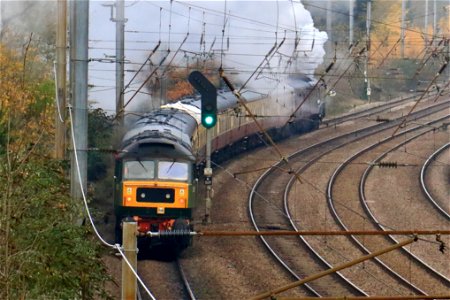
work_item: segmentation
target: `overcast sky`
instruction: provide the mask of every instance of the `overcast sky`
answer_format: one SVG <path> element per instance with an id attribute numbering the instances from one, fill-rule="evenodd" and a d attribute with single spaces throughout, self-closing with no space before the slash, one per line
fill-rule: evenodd
<path id="1" fill-rule="evenodd" d="M 326 34 L 315 29 L 311 16 L 300 2 L 284 1 L 182 1 L 125 1 L 125 16 L 128 20 L 125 26 L 125 51 L 126 61 L 125 84 L 127 84 L 154 47 L 161 41 L 157 54 L 152 57 L 152 62 L 157 65 L 169 52 L 164 64 L 183 66 L 199 58 L 212 57 L 221 62 L 226 71 L 235 75 L 243 82 L 250 76 L 274 45 L 279 46 L 284 39 L 283 44 L 269 62 L 262 63 L 265 68 L 264 73 L 250 81 L 249 86 L 270 92 L 270 88 L 277 83 L 273 74 L 299 72 L 312 74 L 317 65 L 321 63 L 324 55 L 323 45 L 327 38 Z M 112 114 L 115 109 L 115 66 L 114 62 L 115 48 L 115 23 L 110 20 L 111 8 L 103 5 L 114 3 L 110 1 L 90 1 L 90 8 L 89 57 L 95 60 L 89 63 L 89 83 L 94 86 L 89 90 L 89 100 L 98 102 L 98 105 Z M 125 103 L 149 73 L 148 69 L 135 79 L 125 95 Z M 139 101 L 150 101 L 148 95 L 142 93 L 128 106 L 129 111 L 138 105 Z M 297 57 L 296 63 L 289 59 L 293 56 Z M 162 66 L 159 73 L 164 72 Z"/>

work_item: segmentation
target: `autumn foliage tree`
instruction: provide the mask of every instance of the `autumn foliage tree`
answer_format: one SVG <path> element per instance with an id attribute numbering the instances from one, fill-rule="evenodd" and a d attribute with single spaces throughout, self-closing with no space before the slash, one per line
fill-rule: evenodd
<path id="1" fill-rule="evenodd" d="M 218 86 L 220 81 L 218 69 L 219 69 L 217 61 L 209 60 L 198 63 L 193 63 L 185 66 L 177 65 L 168 66 L 164 71 L 165 76 L 161 79 L 151 81 L 148 86 L 149 90 L 153 91 L 153 95 L 158 95 L 157 91 L 162 84 L 167 87 L 165 93 L 162 97 L 166 98 L 167 102 L 175 102 L 185 97 L 191 96 L 196 92 L 188 80 L 189 73 L 195 70 L 201 71 L 214 85 Z M 158 73 L 155 73 L 154 77 L 158 77 Z"/>
<path id="2" fill-rule="evenodd" d="M 63 166 L 50 158 L 53 146 L 54 98 L 54 85 L 51 72 L 51 64 L 39 52 L 34 44 L 33 35 L 26 37 L 23 49 L 12 49 L 0 44 L 0 146 L 0 236 L 0 299 L 90 299 L 96 296 L 107 297 L 102 286 L 107 279 L 99 256 L 99 247 L 92 241 L 88 228 L 76 224 L 75 220 L 79 219 L 79 209 L 69 196 L 69 187 Z"/>

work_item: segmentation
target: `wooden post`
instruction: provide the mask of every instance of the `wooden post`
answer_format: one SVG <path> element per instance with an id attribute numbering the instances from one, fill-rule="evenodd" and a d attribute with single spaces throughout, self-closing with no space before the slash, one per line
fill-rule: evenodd
<path id="1" fill-rule="evenodd" d="M 66 137 L 66 128 L 65 124 L 66 114 L 66 65 L 67 33 L 66 35 L 67 27 L 67 4 L 66 0 L 58 0 L 57 5 L 58 12 L 57 14 L 56 49 L 56 56 L 57 60 L 56 71 L 56 87 L 57 91 L 56 96 L 57 106 L 55 118 L 55 158 L 59 160 L 65 159 Z"/>
<path id="2" fill-rule="evenodd" d="M 135 271 L 137 270 L 137 238 L 136 234 L 137 230 L 137 222 L 123 222 L 123 251 L 125 256 L 132 266 Z M 122 300 L 136 300 L 137 285 L 137 281 L 136 277 L 124 259 L 122 261 Z"/>

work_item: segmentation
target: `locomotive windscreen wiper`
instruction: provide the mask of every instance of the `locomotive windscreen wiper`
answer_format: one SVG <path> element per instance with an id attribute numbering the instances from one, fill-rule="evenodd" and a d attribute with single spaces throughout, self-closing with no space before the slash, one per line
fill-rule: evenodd
<path id="1" fill-rule="evenodd" d="M 141 160 L 139 159 L 137 160 L 142 167 L 145 171 L 146 172 L 148 173 L 148 171 L 145 167 Z"/>
<path id="2" fill-rule="evenodd" d="M 175 160 L 174 160 L 169 167 L 166 172 L 166 174 L 169 174 L 170 171 L 174 164 L 175 164 Z"/>

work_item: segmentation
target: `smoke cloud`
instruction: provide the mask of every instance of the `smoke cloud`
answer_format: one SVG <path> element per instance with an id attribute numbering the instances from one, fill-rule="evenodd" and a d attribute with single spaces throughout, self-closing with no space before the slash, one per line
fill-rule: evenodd
<path id="1" fill-rule="evenodd" d="M 126 38 L 125 53 L 127 61 L 136 63 L 132 69 L 136 70 L 153 48 L 161 41 L 157 54 L 152 57 L 153 69 L 164 59 L 164 64 L 159 68 L 158 75 L 164 74 L 164 66 L 170 63 L 180 67 L 196 64 L 201 71 L 204 61 L 213 60 L 220 62 L 227 75 L 237 79 L 239 84 L 247 83 L 246 87 L 257 89 L 262 93 L 268 93 L 291 74 L 303 74 L 312 78 L 315 70 L 322 62 L 325 52 L 323 46 L 327 39 L 327 34 L 315 28 L 311 15 L 299 1 L 194 1 L 190 2 L 168 1 L 144 1 L 142 2 L 126 2 L 125 16 L 128 20 L 126 24 Z M 108 9 L 97 4 L 95 11 L 105 13 Z M 139 82 L 131 86 L 130 89 L 136 88 L 147 76 L 141 76 Z M 139 95 L 137 98 L 147 101 L 149 95 Z M 114 55 L 113 51 L 103 51 L 102 55 Z M 101 35 L 96 35 L 93 39 L 100 39 Z M 125 81 L 134 74 L 130 73 Z M 108 21 L 102 20 L 103 25 Z M 115 45 L 110 43 L 110 47 Z"/>

